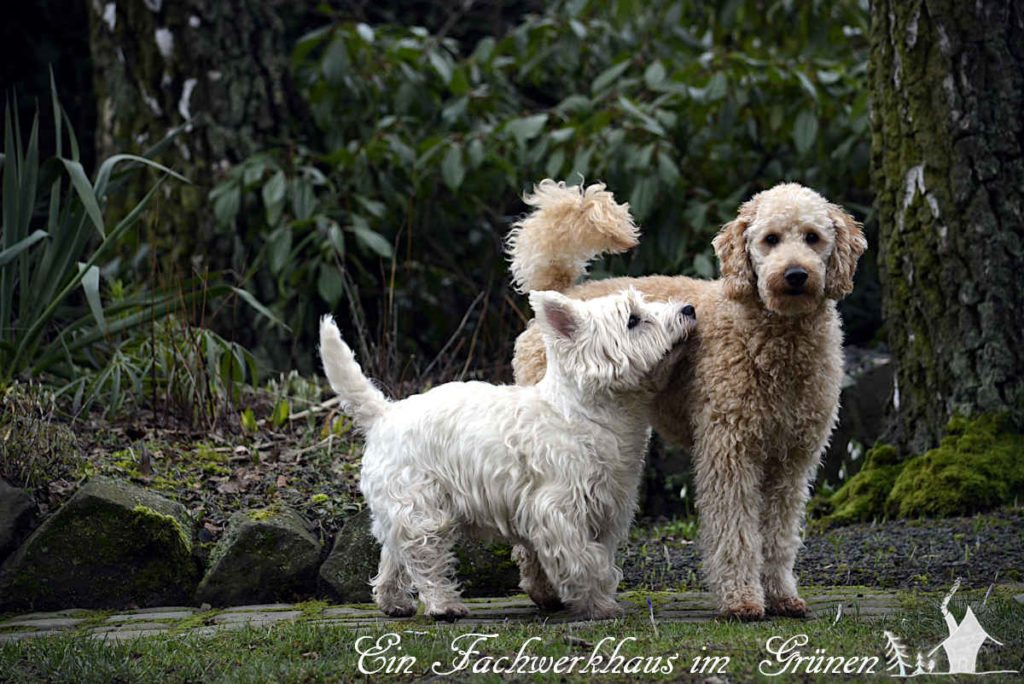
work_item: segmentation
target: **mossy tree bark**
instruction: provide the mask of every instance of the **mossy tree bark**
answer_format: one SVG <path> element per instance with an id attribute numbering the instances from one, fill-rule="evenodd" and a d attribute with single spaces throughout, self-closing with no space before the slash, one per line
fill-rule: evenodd
<path id="1" fill-rule="evenodd" d="M 1024 276 L 1021 272 L 1024 241 L 1024 5 L 1016 0 L 877 0 L 873 3 L 870 85 L 872 92 L 872 172 L 880 229 L 879 263 L 885 316 L 896 375 L 892 437 L 906 451 L 918 453 L 934 445 L 952 414 L 1010 413 L 1020 430 L 1024 408 Z"/>
<path id="2" fill-rule="evenodd" d="M 186 266 L 195 254 L 225 255 L 213 242 L 213 217 L 205 196 L 227 168 L 272 141 L 285 139 L 298 110 L 290 85 L 288 65 L 291 43 L 285 27 L 289 5 L 283 0 L 180 0 L 172 3 L 161 0 L 90 1 L 90 38 L 98 116 L 96 143 L 98 160 L 118 152 L 142 152 L 158 142 L 177 126 L 188 128 L 158 160 L 192 180 L 192 185 L 166 183 L 157 220 L 152 221 L 144 237 L 179 266 Z M 139 199 L 152 180 L 140 177 L 119 201 L 130 207 Z M 225 267 L 226 263 L 212 263 L 213 268 Z"/>

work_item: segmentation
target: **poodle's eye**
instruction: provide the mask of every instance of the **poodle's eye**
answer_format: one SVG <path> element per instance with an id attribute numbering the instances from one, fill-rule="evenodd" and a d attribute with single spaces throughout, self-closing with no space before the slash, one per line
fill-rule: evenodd
<path id="1" fill-rule="evenodd" d="M 640 323 L 640 319 L 636 314 L 631 314 L 628 319 L 627 324 L 627 328 L 632 329 L 636 327 Z"/>
<path id="2" fill-rule="evenodd" d="M 819 242 L 820 238 L 818 234 L 814 232 L 808 232 L 805 237 L 805 242 L 811 245 L 815 244 Z"/>
<path id="3" fill-rule="evenodd" d="M 765 237 L 764 242 L 771 246 L 777 245 L 779 242 L 779 236 L 775 234 L 770 234 Z"/>

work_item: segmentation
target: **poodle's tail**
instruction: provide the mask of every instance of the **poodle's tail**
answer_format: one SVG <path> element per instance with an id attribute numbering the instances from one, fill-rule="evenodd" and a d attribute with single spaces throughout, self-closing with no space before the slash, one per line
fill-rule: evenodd
<path id="1" fill-rule="evenodd" d="M 388 401 L 379 389 L 373 385 L 369 379 L 364 376 L 351 350 L 342 339 L 339 331 L 331 316 L 325 315 L 320 322 L 320 354 L 326 375 L 332 388 L 341 398 L 343 410 L 354 418 L 357 427 L 363 431 L 367 431 L 387 409 Z"/>
<path id="2" fill-rule="evenodd" d="M 515 223 L 506 240 L 506 252 L 511 262 L 511 269 L 516 290 L 522 293 L 538 290 L 566 291 L 585 273 L 589 262 L 602 253 L 616 253 L 628 250 L 638 244 L 639 231 L 629 212 L 628 203 L 617 204 L 604 184 L 598 183 L 585 188 L 545 179 L 535 186 L 533 194 L 524 196 L 524 202 L 534 208 L 529 215 Z"/>

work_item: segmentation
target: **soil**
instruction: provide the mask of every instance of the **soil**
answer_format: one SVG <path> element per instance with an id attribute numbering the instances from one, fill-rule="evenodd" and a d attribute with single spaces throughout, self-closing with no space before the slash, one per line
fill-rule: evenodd
<path id="1" fill-rule="evenodd" d="M 801 586 L 837 586 L 856 585 L 883 588 L 904 588 L 944 589 L 960 576 L 965 587 L 984 588 L 993 583 L 1020 582 L 1024 577 L 1024 508 L 1006 508 L 972 517 L 891 521 L 851 525 L 822 532 L 807 530 L 804 546 L 797 557 L 796 572 Z M 621 554 L 625 586 L 659 590 L 684 588 L 691 589 L 700 584 L 699 544 L 660 533 L 665 527 L 647 526 L 635 530 L 626 549 Z"/>

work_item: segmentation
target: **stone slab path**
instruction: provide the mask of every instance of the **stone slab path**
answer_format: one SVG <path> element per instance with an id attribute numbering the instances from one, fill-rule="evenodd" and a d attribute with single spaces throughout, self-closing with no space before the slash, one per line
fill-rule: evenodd
<path id="1" fill-rule="evenodd" d="M 211 634 L 221 630 L 268 626 L 278 622 L 303 620 L 315 625 L 353 627 L 381 626 L 412 620 L 416 618 L 393 619 L 385 617 L 374 606 L 366 604 L 339 605 L 313 611 L 303 610 L 302 604 L 266 604 L 206 610 L 193 607 L 163 607 L 135 610 L 114 614 L 74 609 L 20 615 L 0 621 L 0 643 L 66 632 L 87 638 L 120 641 L 161 634 Z M 860 589 L 842 589 L 806 596 L 813 618 L 832 619 L 838 614 L 855 617 L 872 617 L 888 614 L 898 608 L 898 598 L 893 594 Z M 466 600 L 471 614 L 457 624 L 466 625 L 512 622 L 568 622 L 575 619 L 565 613 L 541 613 L 527 597 Z M 713 601 L 708 593 L 687 592 L 671 594 L 660 593 L 653 609 L 657 621 L 699 623 L 715 619 Z M 619 595 L 627 612 L 648 611 L 643 604 L 644 592 Z"/>

